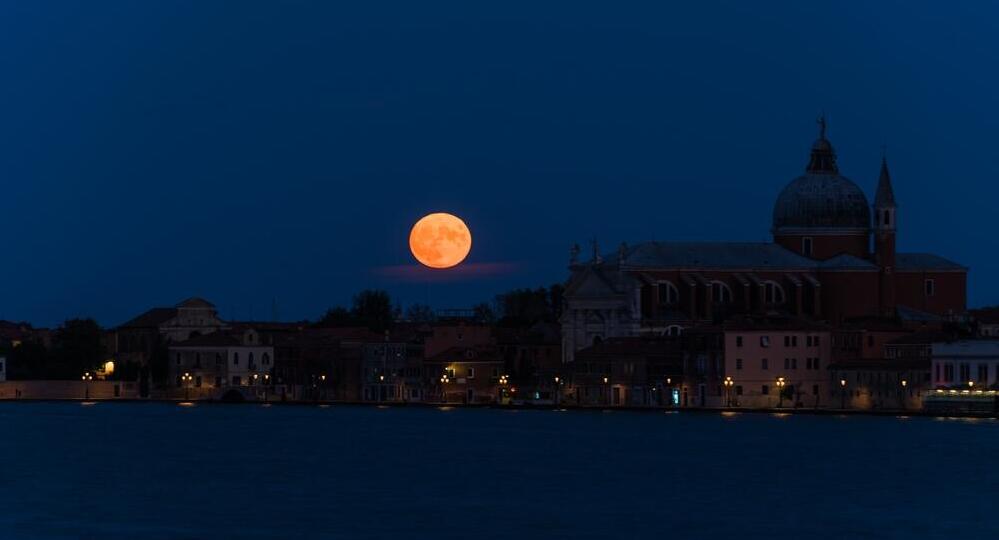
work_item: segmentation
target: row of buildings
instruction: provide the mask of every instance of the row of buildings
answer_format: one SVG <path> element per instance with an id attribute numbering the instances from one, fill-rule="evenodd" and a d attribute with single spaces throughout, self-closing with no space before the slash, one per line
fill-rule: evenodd
<path id="1" fill-rule="evenodd" d="M 772 210 L 772 242 L 650 242 L 621 245 L 611 253 L 601 252 L 595 242 L 587 261 L 576 246 L 572 247 L 560 321 L 516 328 L 480 325 L 458 317 L 445 317 L 433 324 L 396 323 L 389 332 L 373 332 L 365 328 L 326 328 L 294 323 L 223 321 L 211 303 L 195 297 L 172 307 L 151 309 L 110 332 L 107 346 L 121 375 L 138 382 L 140 395 L 222 399 L 332 400 L 386 402 L 530 403 L 589 406 L 776 407 L 891 409 L 994 407 L 999 383 L 999 311 L 967 311 L 967 267 L 936 254 L 895 249 L 901 215 L 888 165 L 883 157 L 874 185 L 873 205 L 856 183 L 842 175 L 822 118 L 817 136 L 804 171 L 780 192 Z"/>

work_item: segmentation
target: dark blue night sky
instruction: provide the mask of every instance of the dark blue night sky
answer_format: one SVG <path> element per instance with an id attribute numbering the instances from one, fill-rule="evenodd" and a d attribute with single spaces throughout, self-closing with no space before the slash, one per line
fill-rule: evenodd
<path id="1" fill-rule="evenodd" d="M 130 1 L 75 2 L 6 0 L 0 3 L 0 223 L 4 227 L 0 317 L 51 325 L 71 316 L 91 316 L 114 325 L 145 309 L 199 294 L 217 303 L 225 318 L 268 318 L 276 302 L 279 319 L 314 317 L 365 287 L 384 287 L 402 304 L 430 299 L 436 308 L 465 307 L 512 287 L 545 285 L 565 279 L 569 245 L 596 237 L 608 252 L 623 240 L 767 240 L 773 202 L 783 185 L 803 171 L 820 112 L 825 110 L 842 171 L 872 195 L 885 142 L 899 205 L 899 250 L 935 252 L 971 267 L 969 293 L 972 306 L 999 302 L 999 230 L 996 224 L 999 174 L 998 7 L 986 3 L 900 2 L 687 2 L 677 7 L 661 2 L 424 2 Z M 475 238 L 469 269 L 431 281 L 397 267 L 414 264 L 405 245 L 410 225 L 429 211 L 450 211 L 465 218 Z"/>

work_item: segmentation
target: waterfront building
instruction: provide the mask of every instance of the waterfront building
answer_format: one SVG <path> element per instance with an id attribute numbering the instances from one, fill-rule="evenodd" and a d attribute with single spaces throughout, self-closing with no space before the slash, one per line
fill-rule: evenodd
<path id="1" fill-rule="evenodd" d="M 129 371 L 137 367 L 145 374 L 141 379 L 142 384 L 146 385 L 150 375 L 161 385 L 169 385 L 170 380 L 166 353 L 169 346 L 195 337 L 214 333 L 225 328 L 225 324 L 219 317 L 214 305 L 202 298 L 190 298 L 172 307 L 153 308 L 117 327 L 109 344 L 109 351 L 122 370 Z"/>
<path id="2" fill-rule="evenodd" d="M 424 360 L 426 372 L 430 377 L 434 377 L 432 393 L 441 401 L 472 404 L 498 402 L 502 391 L 507 390 L 503 375 L 504 361 L 495 345 L 453 346 Z M 519 390 L 514 385 L 509 385 L 508 391 L 516 398 Z"/>
<path id="3" fill-rule="evenodd" d="M 175 389 L 184 390 L 188 396 L 193 388 L 195 395 L 221 397 L 225 390 L 233 388 L 240 392 L 247 389 L 254 393 L 264 393 L 267 387 L 273 386 L 274 348 L 272 344 L 263 340 L 258 332 L 251 328 L 237 331 L 229 330 L 193 337 L 169 347 L 169 377 Z"/>
<path id="4" fill-rule="evenodd" d="M 561 403 L 586 406 L 678 406 L 682 403 L 680 393 L 684 374 L 680 351 L 680 341 L 672 338 L 640 337 L 613 338 L 579 351 L 575 361 L 568 366 L 568 376 Z"/>
<path id="5" fill-rule="evenodd" d="M 383 402 L 417 402 L 423 400 L 426 387 L 423 369 L 423 344 L 394 339 L 386 335 L 384 340 L 364 344 L 362 348 L 363 368 L 362 382 L 363 386 L 361 394 L 364 401 Z"/>
<path id="6" fill-rule="evenodd" d="M 509 385 L 520 389 L 520 399 L 526 399 L 537 404 L 553 404 L 558 400 L 557 395 L 565 386 L 568 373 L 561 361 L 560 347 L 561 343 L 558 324 L 541 322 L 528 328 L 522 327 L 497 327 L 492 330 L 493 339 L 504 362 L 503 372 Z"/>
<path id="7" fill-rule="evenodd" d="M 999 339 L 987 338 L 935 342 L 932 346 L 932 377 L 934 390 L 926 394 L 924 401 L 926 410 L 933 412 L 959 411 L 997 414 L 999 408 Z"/>
<path id="8" fill-rule="evenodd" d="M 336 327 L 332 328 L 304 328 L 296 332 L 284 334 L 275 338 L 275 381 L 287 389 L 284 399 L 361 401 L 362 373 L 362 350 L 365 344 L 379 341 L 383 335 L 362 327 Z"/>
<path id="9" fill-rule="evenodd" d="M 563 361 L 572 362 L 577 351 L 612 337 L 678 334 L 700 325 L 719 323 L 734 316 L 777 314 L 825 322 L 834 326 L 856 318 L 873 317 L 913 322 L 952 317 L 965 312 L 967 268 L 935 254 L 896 252 L 895 244 L 899 214 L 887 161 L 883 159 L 877 179 L 873 206 L 859 186 L 841 174 L 823 120 L 803 175 L 791 181 L 777 197 L 772 214 L 772 242 L 648 242 L 632 245 L 622 243 L 614 253 L 603 253 L 594 242 L 590 259 L 581 261 L 579 247 L 572 248 L 562 317 Z"/>
<path id="10" fill-rule="evenodd" d="M 724 326 L 724 368 L 721 381 L 714 381 L 712 403 L 721 406 L 764 408 L 782 406 L 816 408 L 828 406 L 829 383 L 827 371 L 831 362 L 831 335 L 828 327 L 803 320 L 789 319 L 773 319 L 757 320 L 747 319 L 729 323 Z"/>
<path id="11" fill-rule="evenodd" d="M 973 390 L 992 389 L 999 389 L 999 339 L 963 339 L 952 341 L 939 341 L 932 344 L 932 377 L 934 388 L 941 389 Z"/>
<path id="12" fill-rule="evenodd" d="M 984 337 L 994 337 L 999 338 L 999 307 L 986 308 L 970 310 L 970 315 L 977 330 L 977 335 Z"/>
<path id="13" fill-rule="evenodd" d="M 881 356 L 842 357 L 831 366 L 830 377 L 831 399 L 840 399 L 840 407 L 859 409 L 900 409 L 917 410 L 921 408 L 923 394 L 932 387 L 930 373 L 933 342 L 949 338 L 953 335 L 939 330 L 909 333 L 898 336 L 883 344 Z M 878 341 L 869 336 L 861 342 Z"/>

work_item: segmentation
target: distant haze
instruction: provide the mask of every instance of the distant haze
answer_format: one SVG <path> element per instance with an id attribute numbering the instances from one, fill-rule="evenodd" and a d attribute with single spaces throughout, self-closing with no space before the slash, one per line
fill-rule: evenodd
<path id="1" fill-rule="evenodd" d="M 886 143 L 897 198 L 900 251 L 930 251 L 970 266 L 969 305 L 999 303 L 999 229 L 994 208 L 999 197 L 999 97 L 995 55 L 999 47 L 999 5 L 982 2 L 579 2 L 329 2 L 219 1 L 205 0 L 68 2 L 53 0 L 0 3 L 0 224 L 3 228 L 0 317 L 50 326 L 72 316 L 93 316 L 105 325 L 117 324 L 154 305 L 170 305 L 194 295 L 213 300 L 226 318 L 279 318 L 318 317 L 329 305 L 346 304 L 359 288 L 384 288 L 401 304 L 430 301 L 437 308 L 464 308 L 513 287 L 547 285 L 564 279 L 570 244 L 596 238 L 606 253 L 624 239 L 767 241 L 774 199 L 785 184 L 803 171 L 816 130 L 814 118 L 825 110 L 842 172 L 873 197 L 882 144 Z M 397 268 L 415 264 L 407 247 L 408 230 L 419 217 L 439 210 L 463 217 L 476 239 L 465 271 L 429 278 Z"/>

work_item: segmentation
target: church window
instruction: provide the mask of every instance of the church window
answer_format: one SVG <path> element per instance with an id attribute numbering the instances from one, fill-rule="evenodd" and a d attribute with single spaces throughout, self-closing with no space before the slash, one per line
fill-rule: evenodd
<path id="1" fill-rule="evenodd" d="M 666 328 L 665 335 L 667 336 L 676 337 L 681 335 L 682 331 L 682 327 L 677 325 L 671 325 Z"/>
<path id="2" fill-rule="evenodd" d="M 769 304 L 783 304 L 785 300 L 785 294 L 783 288 L 778 283 L 771 281 L 764 282 L 764 289 L 766 301 Z"/>
<path id="3" fill-rule="evenodd" d="M 932 279 L 926 279 L 924 283 L 925 295 L 928 296 L 934 296 L 935 292 L 935 281 Z"/>
<path id="4" fill-rule="evenodd" d="M 657 285 L 658 301 L 660 305 L 675 305 L 679 299 L 679 294 L 677 289 L 670 281 L 660 281 Z"/>
<path id="5" fill-rule="evenodd" d="M 731 303 L 733 295 L 730 288 L 725 283 L 718 281 L 711 282 L 711 285 L 713 298 L 715 303 L 726 304 Z"/>
<path id="6" fill-rule="evenodd" d="M 802 237 L 802 251 L 803 255 L 807 256 L 811 256 L 813 251 L 813 239 L 810 237 Z"/>
<path id="7" fill-rule="evenodd" d="M 240 353 L 237 352 L 233 353 L 233 364 L 234 366 L 238 366 L 239 364 L 239 354 Z"/>

